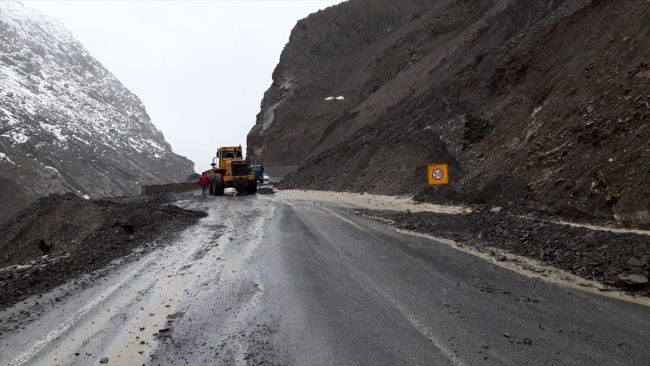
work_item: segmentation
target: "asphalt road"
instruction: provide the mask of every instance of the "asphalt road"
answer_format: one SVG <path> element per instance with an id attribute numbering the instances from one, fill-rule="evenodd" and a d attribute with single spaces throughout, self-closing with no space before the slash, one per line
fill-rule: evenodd
<path id="1" fill-rule="evenodd" d="M 650 361 L 650 312 L 648 307 L 523 276 L 431 239 L 399 233 L 378 222 L 330 205 L 260 195 L 235 197 L 191 197 L 179 203 L 184 206 L 208 208 L 210 216 L 182 234 L 178 242 L 135 260 L 114 263 L 95 285 L 84 288 L 69 284 L 37 299 L 31 299 L 0 314 L 6 316 L 28 310 L 30 305 L 38 301 L 52 304 L 46 311 L 17 331 L 0 335 L 0 365 L 96 365 L 106 356 L 109 365 L 535 365 L 647 365 Z"/>

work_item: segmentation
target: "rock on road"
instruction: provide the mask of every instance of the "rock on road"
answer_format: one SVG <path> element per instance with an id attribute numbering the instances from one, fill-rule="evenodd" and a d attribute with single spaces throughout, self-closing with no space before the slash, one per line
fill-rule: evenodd
<path id="1" fill-rule="evenodd" d="M 30 302 L 38 301 L 52 304 L 34 321 L 23 325 L 24 329 L 0 335 L 0 365 L 94 365 L 103 362 L 109 365 L 535 365 L 646 365 L 650 357 L 650 312 L 646 306 L 530 278 L 428 238 L 397 232 L 381 223 L 350 212 L 333 202 L 317 202 L 282 196 L 200 197 L 194 194 L 179 202 L 180 206 L 205 208 L 210 214 L 197 225 L 183 232 L 175 243 L 131 261 L 116 263 L 110 273 L 92 287 L 75 290 L 69 285 L 3 311 L 2 317 L 27 310 Z M 56 302 L 58 294 L 67 292 L 65 299 Z"/>

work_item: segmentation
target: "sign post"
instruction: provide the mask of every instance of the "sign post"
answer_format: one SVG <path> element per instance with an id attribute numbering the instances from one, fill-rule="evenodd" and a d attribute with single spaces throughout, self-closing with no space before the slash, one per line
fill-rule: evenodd
<path id="1" fill-rule="evenodd" d="M 448 168 L 448 164 L 436 164 L 432 165 L 428 165 L 428 181 L 430 185 L 434 185 L 449 184 Z"/>

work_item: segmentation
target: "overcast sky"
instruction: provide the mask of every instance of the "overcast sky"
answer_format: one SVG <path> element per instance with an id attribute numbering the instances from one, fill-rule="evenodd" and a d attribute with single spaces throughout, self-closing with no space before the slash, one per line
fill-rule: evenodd
<path id="1" fill-rule="evenodd" d="M 41 1 L 22 0 L 24 5 L 38 9 L 59 19 L 97 60 L 116 76 L 125 86 L 142 100 L 154 124 L 162 131 L 176 153 L 186 156 L 196 163 L 195 171 L 207 170 L 218 147 L 224 145 L 245 145 L 247 134 L 254 124 L 264 92 L 271 84 L 272 72 L 296 22 L 314 12 L 342 2 L 342 0 L 244 1 L 157 1 L 153 0 L 131 1 L 59 1 L 55 0 Z"/>

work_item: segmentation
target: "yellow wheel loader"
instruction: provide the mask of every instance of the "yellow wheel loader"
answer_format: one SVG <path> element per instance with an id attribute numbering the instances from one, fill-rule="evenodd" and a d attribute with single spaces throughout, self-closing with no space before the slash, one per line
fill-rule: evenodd
<path id="1" fill-rule="evenodd" d="M 223 147 L 219 148 L 216 155 L 211 164 L 212 168 L 206 172 L 210 180 L 209 193 L 218 196 L 223 195 L 225 188 L 233 188 L 240 194 L 246 193 L 254 195 L 257 191 L 257 181 L 248 161 L 243 159 L 241 144 L 240 146 Z M 215 162 L 218 158 L 218 164 Z"/>

